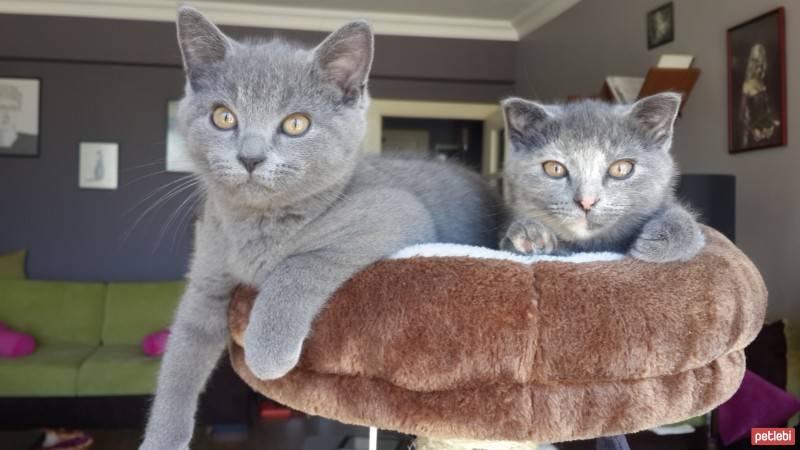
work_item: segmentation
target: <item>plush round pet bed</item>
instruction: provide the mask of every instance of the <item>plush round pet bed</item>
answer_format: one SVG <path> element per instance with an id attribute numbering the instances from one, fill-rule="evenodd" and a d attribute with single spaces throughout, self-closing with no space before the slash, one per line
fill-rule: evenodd
<path id="1" fill-rule="evenodd" d="M 383 260 L 362 271 L 341 287 L 317 320 L 298 367 L 279 380 L 259 381 L 245 366 L 241 344 L 255 292 L 244 287 L 236 291 L 228 316 L 233 339 L 229 352 L 235 369 L 248 384 L 272 399 L 302 411 L 342 421 L 430 437 L 543 442 L 554 442 L 633 432 L 703 414 L 732 396 L 741 382 L 745 366 L 743 349 L 756 335 L 763 322 L 767 295 L 762 278 L 747 257 L 718 232 L 706 227 L 707 246 L 695 259 L 684 263 L 654 264 L 609 254 L 578 255 L 568 260 L 526 258 L 499 252 L 455 246 L 421 246 L 405 250 L 394 259 Z"/>

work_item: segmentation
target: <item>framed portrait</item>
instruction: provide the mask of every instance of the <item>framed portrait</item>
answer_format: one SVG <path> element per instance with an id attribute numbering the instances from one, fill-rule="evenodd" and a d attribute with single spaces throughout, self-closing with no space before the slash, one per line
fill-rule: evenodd
<path id="1" fill-rule="evenodd" d="M 674 41 L 674 10 L 673 3 L 670 2 L 648 12 L 647 15 L 647 31 L 648 49 L 652 49 Z"/>
<path id="2" fill-rule="evenodd" d="M 119 147 L 117 143 L 85 142 L 81 142 L 79 146 L 79 187 L 83 189 L 98 189 L 115 190 L 118 186 L 118 151 Z"/>
<path id="3" fill-rule="evenodd" d="M 728 71 L 728 114 L 729 152 L 734 153 L 745 151 L 787 145 L 785 41 L 784 9 L 781 7 L 729 29 L 727 33 Z"/>
<path id="4" fill-rule="evenodd" d="M 0 77 L 0 156 L 16 156 L 35 157 L 39 155 L 39 146 L 40 80 L 35 78 L 14 78 Z"/>
<path id="5" fill-rule="evenodd" d="M 166 151 L 166 172 L 193 172 L 194 170 L 183 138 L 177 129 L 177 117 L 178 101 L 174 100 L 170 100 L 167 104 L 167 128 Z"/>

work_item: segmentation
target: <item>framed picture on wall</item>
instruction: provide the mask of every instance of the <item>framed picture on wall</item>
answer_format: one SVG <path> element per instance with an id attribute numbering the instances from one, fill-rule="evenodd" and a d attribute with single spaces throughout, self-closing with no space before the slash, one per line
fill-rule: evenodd
<path id="1" fill-rule="evenodd" d="M 40 80 L 35 78 L 14 78 L 0 77 L 0 156 L 20 156 L 35 157 L 39 155 L 39 140 Z"/>
<path id="2" fill-rule="evenodd" d="M 785 28 L 784 9 L 781 7 L 729 29 L 727 33 L 728 73 L 729 152 L 732 153 L 787 145 L 785 42 Z"/>
<path id="3" fill-rule="evenodd" d="M 178 101 L 174 100 L 170 100 L 167 104 L 167 128 L 166 161 L 166 171 L 171 172 L 193 172 L 193 167 L 187 151 L 186 145 L 181 135 L 177 129 L 177 117 Z"/>
<path id="4" fill-rule="evenodd" d="M 119 147 L 117 143 L 87 142 L 81 142 L 79 146 L 79 187 L 83 189 L 98 189 L 115 190 L 118 186 L 118 151 Z"/>
<path id="5" fill-rule="evenodd" d="M 647 29 L 648 49 L 652 49 L 674 41 L 674 10 L 673 3 L 670 2 L 648 12 L 647 15 Z"/>

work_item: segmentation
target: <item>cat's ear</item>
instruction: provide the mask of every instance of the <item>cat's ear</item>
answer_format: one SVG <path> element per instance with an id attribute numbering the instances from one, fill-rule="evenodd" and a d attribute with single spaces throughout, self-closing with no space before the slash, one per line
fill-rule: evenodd
<path id="1" fill-rule="evenodd" d="M 177 30 L 178 40 L 183 59 L 184 67 L 188 78 L 193 87 L 197 88 L 197 83 L 204 75 L 210 65 L 222 61 L 231 50 L 231 41 L 211 22 L 197 9 L 187 6 L 182 6 L 178 9 Z"/>
<path id="2" fill-rule="evenodd" d="M 372 62 L 374 42 L 372 30 L 369 24 L 364 21 L 354 21 L 345 25 L 327 37 L 314 51 L 314 56 L 325 77 L 334 82 L 343 91 L 343 98 L 346 103 L 351 103 L 359 98 L 364 92 Z"/>
<path id="3" fill-rule="evenodd" d="M 549 140 L 549 134 L 554 131 L 554 126 L 552 106 L 548 106 L 520 98 L 513 97 L 501 101 L 507 133 L 510 141 L 515 145 L 530 149 L 541 147 Z"/>
<path id="4" fill-rule="evenodd" d="M 661 146 L 669 147 L 673 133 L 674 123 L 680 108 L 681 100 L 681 95 L 677 93 L 667 92 L 649 96 L 638 101 L 632 105 L 629 114 L 630 119 L 634 121 L 639 129 L 641 129 L 646 137 L 654 143 Z"/>

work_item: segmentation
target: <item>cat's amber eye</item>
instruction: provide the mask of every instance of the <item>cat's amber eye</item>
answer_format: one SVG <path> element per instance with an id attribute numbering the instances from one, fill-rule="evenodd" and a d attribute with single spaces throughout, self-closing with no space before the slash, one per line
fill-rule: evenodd
<path id="1" fill-rule="evenodd" d="M 608 170 L 608 174 L 613 178 L 618 179 L 622 179 L 626 178 L 632 174 L 634 167 L 634 162 L 630 160 L 618 160 L 611 164 Z"/>
<path id="2" fill-rule="evenodd" d="M 544 172 L 549 176 L 553 178 L 562 178 L 567 175 L 567 171 L 566 167 L 562 164 L 558 162 L 554 161 L 545 161 L 542 165 Z"/>
<path id="3" fill-rule="evenodd" d="M 229 130 L 233 128 L 237 125 L 237 121 L 236 117 L 233 112 L 229 109 L 223 106 L 217 106 L 212 113 L 212 122 L 218 129 L 223 130 Z"/>
<path id="4" fill-rule="evenodd" d="M 307 115 L 300 113 L 294 113 L 284 119 L 281 127 L 284 134 L 295 137 L 303 135 L 310 128 L 310 119 Z"/>

